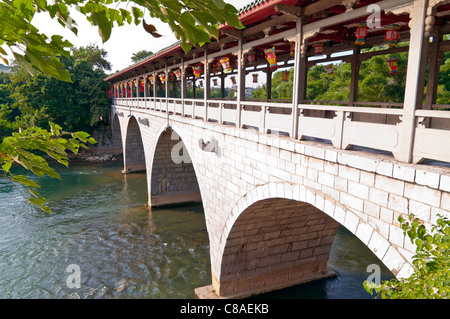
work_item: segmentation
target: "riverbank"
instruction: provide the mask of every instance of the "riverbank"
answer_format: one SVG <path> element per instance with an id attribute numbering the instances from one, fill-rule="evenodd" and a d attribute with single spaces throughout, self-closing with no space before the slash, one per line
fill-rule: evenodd
<path id="1" fill-rule="evenodd" d="M 85 152 L 77 154 L 72 154 L 68 157 L 72 160 L 78 160 L 92 162 L 102 162 L 123 160 L 123 154 L 114 154 L 105 150 L 105 152 L 95 153 L 89 153 Z"/>
<path id="2" fill-rule="evenodd" d="M 89 149 L 80 149 L 80 152 L 77 154 L 70 154 L 69 158 L 73 160 L 78 160 L 92 162 L 103 162 L 123 160 L 123 153 L 122 146 L 116 141 L 112 137 L 112 132 L 110 127 L 100 132 L 94 131 L 91 136 L 98 142 L 94 145 L 88 145 Z"/>

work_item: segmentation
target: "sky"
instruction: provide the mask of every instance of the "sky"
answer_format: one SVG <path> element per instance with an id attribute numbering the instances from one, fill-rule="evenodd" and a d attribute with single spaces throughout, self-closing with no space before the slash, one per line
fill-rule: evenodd
<path id="1" fill-rule="evenodd" d="M 144 16 L 147 23 L 154 24 L 158 31 L 163 36 L 159 38 L 153 38 L 151 35 L 144 31 L 142 25 L 126 24 L 120 27 L 114 27 L 110 39 L 103 44 L 96 27 L 91 26 L 84 16 L 74 10 L 73 16 L 78 28 L 78 37 L 66 28 L 64 28 L 57 22 L 53 20 L 46 14 L 36 14 L 32 22 L 40 31 L 48 36 L 56 34 L 62 35 L 76 47 L 96 44 L 108 52 L 107 59 L 112 63 L 112 72 L 126 68 L 132 63 L 131 58 L 132 54 L 142 50 L 146 50 L 156 52 L 176 42 L 177 40 L 170 29 L 168 25 L 158 20 L 150 17 L 148 11 Z M 229 3 L 239 9 L 255 0 L 225 0 L 225 2 Z"/>

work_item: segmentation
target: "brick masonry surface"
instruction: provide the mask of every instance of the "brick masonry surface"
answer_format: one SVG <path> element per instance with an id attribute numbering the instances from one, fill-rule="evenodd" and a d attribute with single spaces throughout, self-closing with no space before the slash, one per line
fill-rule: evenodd
<path id="1" fill-rule="evenodd" d="M 397 219 L 401 215 L 413 213 L 427 225 L 437 220 L 438 213 L 450 217 L 450 169 L 419 165 L 399 163 L 390 157 L 368 153 L 335 149 L 330 145 L 291 139 L 287 137 L 260 133 L 250 129 L 239 129 L 235 127 L 174 115 L 167 118 L 166 114 L 149 110 L 131 110 L 131 117 L 126 117 L 130 112 L 129 108 L 115 106 L 112 112 L 119 120 L 123 146 L 128 144 L 127 138 L 135 138 L 127 134 L 128 123 L 133 117 L 139 125 L 145 156 L 148 183 L 149 203 L 157 186 L 152 181 L 152 175 L 156 174 L 158 140 L 168 127 L 179 135 L 190 157 L 201 195 L 210 242 L 212 281 L 216 292 L 227 295 L 250 289 L 245 278 L 254 278 L 254 288 L 263 291 L 265 287 L 258 287 L 263 280 L 267 286 L 282 284 L 283 279 L 288 280 L 294 276 L 295 265 L 307 261 L 306 250 L 301 257 L 301 237 L 308 229 L 298 221 L 310 214 L 324 220 L 331 225 L 336 222 L 344 226 L 355 235 L 398 277 L 409 276 L 412 269 L 410 263 L 414 248 L 409 239 L 404 236 Z M 246 237 L 244 229 L 253 223 L 254 232 L 260 231 L 256 246 L 263 250 L 250 252 L 251 240 L 257 239 Z M 207 141 L 214 139 L 218 142 L 217 152 L 204 152 L 199 146 L 199 139 Z M 292 217 L 292 223 L 300 223 L 292 232 L 299 232 L 297 239 L 290 238 L 281 226 Z M 326 250 L 328 237 L 310 238 L 319 242 L 315 247 L 311 241 L 312 250 Z M 273 226 L 259 224 L 267 222 L 264 213 L 274 217 Z M 323 271 L 322 265 L 310 264 L 309 268 Z M 286 262 L 295 255 L 299 258 L 294 263 Z M 285 269 L 281 272 L 271 271 L 271 267 Z M 260 273 L 266 273 L 268 277 L 261 280 Z M 309 227 L 322 227 L 320 223 Z M 292 250 L 294 246 L 300 249 Z"/>

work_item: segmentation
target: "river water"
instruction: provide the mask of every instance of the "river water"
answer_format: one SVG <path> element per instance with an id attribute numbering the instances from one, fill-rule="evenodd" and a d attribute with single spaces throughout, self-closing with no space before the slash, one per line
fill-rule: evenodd
<path id="1" fill-rule="evenodd" d="M 211 283 L 208 236 L 201 204 L 148 211 L 145 205 L 147 201 L 147 188 L 145 174 L 122 175 L 122 162 L 98 163 L 71 162 L 69 168 L 56 167 L 62 180 L 48 178 L 38 179 L 40 194 L 47 199 L 54 214 L 48 214 L 27 203 L 26 199 L 8 181 L 0 180 L 0 299 L 25 298 L 59 298 L 105 299 L 116 298 L 195 298 L 194 289 Z M 383 280 L 392 278 L 392 274 L 381 263 L 359 240 L 342 227 L 337 233 L 328 266 L 338 274 L 334 277 L 258 296 L 265 298 L 336 298 L 353 299 L 372 298 L 362 287 L 362 283 L 371 274 L 365 271 L 371 263 L 381 266 Z M 73 287 L 73 274 L 79 274 L 80 288 Z M 74 271 L 71 265 L 76 265 L 79 272 Z"/>

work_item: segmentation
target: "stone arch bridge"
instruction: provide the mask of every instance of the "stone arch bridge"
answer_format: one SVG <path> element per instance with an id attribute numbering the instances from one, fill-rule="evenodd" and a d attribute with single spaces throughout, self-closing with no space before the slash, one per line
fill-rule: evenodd
<path id="1" fill-rule="evenodd" d="M 238 128 L 181 116 L 167 114 L 149 109 L 133 109 L 126 106 L 114 105 L 112 109 L 113 131 L 120 139 L 124 152 L 124 173 L 146 170 L 148 183 L 148 201 L 150 206 L 202 201 L 210 243 L 212 285 L 195 290 L 198 296 L 238 298 L 298 284 L 328 276 L 327 261 L 338 226 L 343 225 L 356 236 L 399 278 L 411 274 L 411 258 L 415 250 L 399 227 L 398 216 L 412 212 L 427 224 L 436 220 L 438 214 L 450 216 L 450 169 L 396 162 L 392 157 L 362 152 L 337 149 L 330 145 L 292 139 L 282 135 L 261 133 L 255 130 Z"/>

